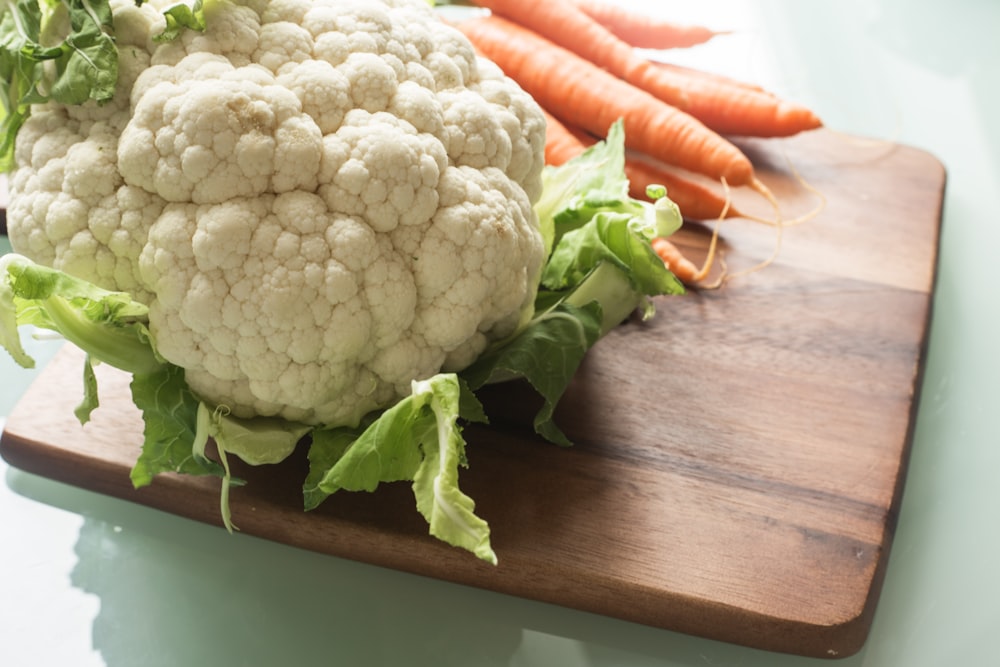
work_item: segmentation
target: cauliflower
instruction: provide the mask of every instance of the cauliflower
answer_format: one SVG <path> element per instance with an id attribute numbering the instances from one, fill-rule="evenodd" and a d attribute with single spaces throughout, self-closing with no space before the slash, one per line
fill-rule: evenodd
<path id="1" fill-rule="evenodd" d="M 159 41 L 169 0 L 134 5 L 133 0 L 111 0 L 120 67 L 114 97 L 106 103 L 37 105 L 17 135 L 8 222 L 10 240 L 16 252 L 107 289 L 127 292 L 148 306 L 150 330 L 160 355 L 185 371 L 186 381 L 203 400 L 240 416 L 275 416 L 305 424 L 356 425 L 362 416 L 410 394 L 412 381 L 470 365 L 491 342 L 508 336 L 530 315 L 546 251 L 533 206 L 541 192 L 545 123 L 538 105 L 420 0 L 219 0 L 205 4 L 206 30 L 182 30 L 173 41 Z"/>
<path id="2" fill-rule="evenodd" d="M 301 489 L 306 510 L 339 491 L 374 491 L 381 483 L 408 480 L 431 535 L 495 564 L 489 526 L 458 486 L 458 469 L 468 464 L 462 426 L 488 419 L 476 393 L 486 385 L 521 378 L 543 399 L 532 421 L 536 433 L 552 443 L 571 444 L 552 419 L 556 405 L 590 347 L 638 308 L 649 318 L 654 296 L 684 291 L 651 246 L 652 239 L 674 233 L 683 219 L 662 192 L 655 203 L 629 198 L 623 123 L 614 123 L 605 140 L 560 167 L 543 168 L 545 121 L 536 103 L 419 0 L 197 0 L 190 6 L 167 0 L 65 0 L 55 5 L 31 1 L 0 7 L 0 68 L 11 74 L 0 88 L 0 171 L 14 170 L 7 226 L 15 252 L 0 256 L 0 344 L 21 366 L 33 366 L 17 332 L 22 325 L 54 330 L 85 352 L 83 399 L 73 413 L 84 423 L 98 404 L 96 361 L 130 374 L 129 391 L 144 423 L 142 448 L 129 476 L 138 489 L 163 472 L 219 476 L 222 522 L 231 529 L 229 455 L 252 465 L 278 464 L 303 444 L 310 465 Z"/>

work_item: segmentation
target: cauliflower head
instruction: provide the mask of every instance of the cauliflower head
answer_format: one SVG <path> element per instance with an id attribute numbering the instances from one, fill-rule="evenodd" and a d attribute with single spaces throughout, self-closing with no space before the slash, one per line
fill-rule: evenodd
<path id="1" fill-rule="evenodd" d="M 134 5 L 133 0 L 112 0 L 119 64 L 117 91 L 110 103 L 69 106 L 52 103 L 35 108 L 17 137 L 8 220 L 10 240 L 16 252 L 109 289 L 126 291 L 149 306 L 150 328 L 161 356 L 184 369 L 189 386 L 207 403 L 225 406 L 236 416 L 274 415 L 311 424 L 354 425 L 365 414 L 410 393 L 411 381 L 467 366 L 493 341 L 510 335 L 532 308 L 545 252 L 532 206 L 541 193 L 545 123 L 534 101 L 420 0 L 209 0 L 205 31 L 184 30 L 173 42 L 155 40 L 165 25 L 161 11 L 171 0 Z"/>

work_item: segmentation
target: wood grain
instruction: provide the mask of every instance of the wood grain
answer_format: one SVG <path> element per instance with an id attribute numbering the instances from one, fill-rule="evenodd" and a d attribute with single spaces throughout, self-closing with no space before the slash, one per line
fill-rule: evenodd
<path id="1" fill-rule="evenodd" d="M 310 514 L 300 511 L 305 462 L 301 453 L 277 467 L 238 470 L 250 482 L 233 493 L 233 520 L 244 532 L 311 550 L 641 623 L 769 650 L 823 657 L 852 655 L 864 644 L 881 587 L 906 470 L 930 319 L 945 172 L 936 158 L 910 147 L 858 140 L 821 131 L 789 140 L 746 145 L 766 182 L 780 195 L 788 218 L 813 209 L 819 200 L 803 181 L 821 192 L 827 203 L 815 220 L 783 230 L 780 256 L 767 268 L 719 289 L 658 300 L 655 320 L 624 324 L 593 348 L 558 409 L 558 422 L 576 444 L 562 449 L 538 441 L 526 426 L 532 400 L 522 386 L 492 387 L 485 396 L 492 426 L 468 428 L 470 466 L 460 481 L 490 524 L 500 563 L 494 568 L 428 537 L 406 485 L 383 486 L 376 494 L 338 494 Z M 68 347 L 48 366 L 9 417 L 0 444 L 4 459 L 26 470 L 205 522 L 219 524 L 217 481 L 166 476 L 135 492 L 127 475 L 141 441 L 141 420 L 127 398 L 126 377 L 101 367 L 102 402 L 91 423 L 81 428 L 71 415 L 78 398 L 79 353 Z M 753 266 L 772 254 L 775 228 L 736 220 L 723 225 L 727 264 L 734 270 Z M 707 234 L 695 227 L 681 235 L 691 252 L 703 251 Z"/>

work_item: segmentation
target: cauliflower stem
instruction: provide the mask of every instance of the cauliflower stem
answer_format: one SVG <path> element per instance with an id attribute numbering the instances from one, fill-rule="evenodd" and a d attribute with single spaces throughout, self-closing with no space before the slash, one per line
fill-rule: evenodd
<path id="1" fill-rule="evenodd" d="M 6 276 L 6 281 L 0 285 L 0 310 L 5 318 L 2 339 L 13 357 L 24 367 L 34 365 L 20 344 L 12 325 L 29 324 L 59 332 L 62 336 L 82 349 L 116 367 L 131 373 L 141 375 L 154 371 L 162 365 L 148 343 L 149 333 L 146 327 L 147 309 L 143 304 L 133 301 L 128 294 L 112 292 L 54 269 L 36 264 L 22 256 L 12 253 L 0 257 L 0 276 Z"/>

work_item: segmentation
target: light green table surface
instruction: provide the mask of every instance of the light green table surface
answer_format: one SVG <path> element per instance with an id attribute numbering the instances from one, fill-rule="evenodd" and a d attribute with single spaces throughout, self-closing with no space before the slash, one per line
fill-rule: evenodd
<path id="1" fill-rule="evenodd" d="M 909 475 L 894 545 L 871 636 L 861 653 L 838 662 L 849 666 L 930 667 L 1000 665 L 1000 297 L 997 274 L 1000 220 L 1000 3 L 993 0 L 772 1 L 627 3 L 738 32 L 682 56 L 689 63 L 754 80 L 819 110 L 829 126 L 848 133 L 905 143 L 930 151 L 943 161 L 949 173 L 931 344 Z M 318 555 L 206 526 L 33 476 L 0 464 L 0 666 L 390 665 L 804 667 L 827 661 L 774 654 L 691 637 Z M 8 414 L 36 373 L 19 369 L 0 352 L 0 420 Z M 54 352 L 57 343 L 33 340 L 30 350 L 43 362 Z"/>

